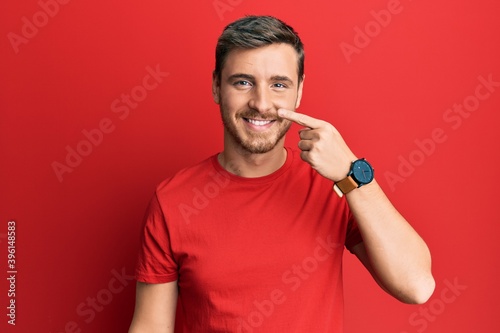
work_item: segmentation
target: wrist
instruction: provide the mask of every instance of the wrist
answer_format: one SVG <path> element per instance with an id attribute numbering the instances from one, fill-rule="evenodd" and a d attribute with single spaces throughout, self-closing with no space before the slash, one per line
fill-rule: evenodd
<path id="1" fill-rule="evenodd" d="M 349 193 L 354 190 L 360 187 L 368 184 L 372 182 L 374 178 L 374 170 L 372 166 L 363 158 L 352 161 L 347 176 L 335 182 L 333 188 L 336 193 L 341 197 L 345 194 Z"/>
<path id="2" fill-rule="evenodd" d="M 352 164 L 355 161 L 359 159 L 353 154 L 349 154 L 351 155 L 345 157 L 342 162 L 338 163 L 339 167 L 336 168 L 334 176 L 329 179 L 336 183 L 346 178 L 349 174 L 351 170 Z"/>

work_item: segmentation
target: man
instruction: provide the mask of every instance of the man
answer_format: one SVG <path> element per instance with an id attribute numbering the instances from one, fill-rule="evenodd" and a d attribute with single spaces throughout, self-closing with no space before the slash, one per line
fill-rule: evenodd
<path id="1" fill-rule="evenodd" d="M 220 37 L 216 49 L 216 66 L 213 75 L 213 96 L 220 109 L 224 127 L 224 150 L 195 166 L 183 170 L 160 184 L 150 205 L 144 226 L 143 241 L 136 273 L 138 282 L 135 314 L 129 332 L 133 333 L 182 332 L 343 332 L 343 304 L 341 263 L 344 246 L 356 255 L 381 287 L 399 300 L 409 303 L 424 303 L 434 290 L 429 251 L 425 243 L 390 203 L 373 177 L 373 170 L 369 163 L 353 154 L 332 124 L 293 111 L 300 106 L 304 81 L 304 54 L 302 42 L 292 28 L 276 18 L 249 16 L 228 25 Z M 292 122 L 301 124 L 299 150 L 284 147 L 284 137 Z"/>

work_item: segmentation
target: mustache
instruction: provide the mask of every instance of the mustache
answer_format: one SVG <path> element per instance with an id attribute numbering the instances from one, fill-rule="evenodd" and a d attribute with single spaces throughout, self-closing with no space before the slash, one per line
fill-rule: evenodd
<path id="1" fill-rule="evenodd" d="M 278 121 L 284 120 L 280 117 L 279 117 L 277 113 L 263 114 L 257 111 L 253 110 L 249 110 L 247 111 L 242 112 L 237 116 L 240 118 L 247 118 L 263 120 L 280 120 Z"/>

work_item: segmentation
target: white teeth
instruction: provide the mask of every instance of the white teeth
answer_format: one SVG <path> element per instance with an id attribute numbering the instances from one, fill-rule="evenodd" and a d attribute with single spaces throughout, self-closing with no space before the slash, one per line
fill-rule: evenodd
<path id="1" fill-rule="evenodd" d="M 249 122 L 254 125 L 259 126 L 263 126 L 268 124 L 272 122 L 270 120 L 264 121 L 265 120 L 260 120 L 248 119 L 248 123 Z"/>

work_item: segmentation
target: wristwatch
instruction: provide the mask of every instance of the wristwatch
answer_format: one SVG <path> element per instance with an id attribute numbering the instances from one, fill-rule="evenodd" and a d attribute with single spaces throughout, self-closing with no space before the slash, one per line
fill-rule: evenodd
<path id="1" fill-rule="evenodd" d="M 361 158 L 352 162 L 350 170 L 347 177 L 335 183 L 333 188 L 336 193 L 341 197 L 346 194 L 357 188 L 370 183 L 374 178 L 374 170 L 370 164 L 363 158 Z"/>

